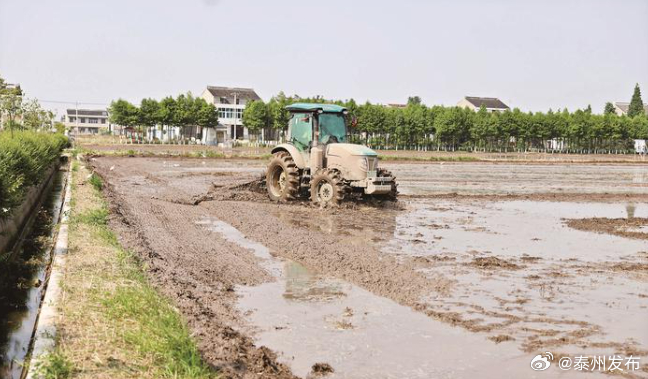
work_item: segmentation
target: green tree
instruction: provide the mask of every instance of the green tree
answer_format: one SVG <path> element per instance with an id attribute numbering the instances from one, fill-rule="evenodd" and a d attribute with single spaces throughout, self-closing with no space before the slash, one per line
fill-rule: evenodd
<path id="1" fill-rule="evenodd" d="M 244 125 L 253 133 L 257 133 L 265 128 L 268 124 L 268 110 L 265 103 L 260 100 L 258 101 L 251 101 L 247 103 L 243 112 L 242 119 Z"/>
<path id="2" fill-rule="evenodd" d="M 176 102 L 174 98 L 169 96 L 161 100 L 159 104 L 160 106 L 160 121 L 164 129 L 165 125 L 167 128 L 166 132 L 167 136 L 167 141 L 170 142 L 171 140 L 171 127 L 175 126 L 176 114 Z"/>
<path id="3" fill-rule="evenodd" d="M 22 96 L 12 92 L 6 92 L 0 96 L 0 115 L 6 116 L 5 126 L 10 130 L 13 138 L 13 131 L 21 125 L 17 121 L 16 123 L 16 118 L 22 114 L 23 106 L 23 100 Z"/>
<path id="4" fill-rule="evenodd" d="M 23 92 L 20 86 L 18 85 L 10 87 L 2 76 L 0 76 L 0 95 L 10 95 L 23 96 Z"/>
<path id="5" fill-rule="evenodd" d="M 615 108 L 614 106 L 611 102 L 607 102 L 605 105 L 604 112 L 604 114 L 613 114 L 617 112 L 615 112 Z"/>
<path id="6" fill-rule="evenodd" d="M 644 117 L 636 117 L 632 119 L 631 126 L 632 130 L 631 132 L 634 138 L 639 139 L 648 139 L 648 118 Z"/>
<path id="7" fill-rule="evenodd" d="M 271 99 L 268 103 L 268 111 L 269 123 L 272 129 L 283 132 L 287 129 L 290 116 L 289 112 L 284 108 L 288 105 L 293 102 L 293 98 L 288 98 L 283 92 L 279 92 L 279 93 Z"/>
<path id="8" fill-rule="evenodd" d="M 197 98 L 196 103 L 199 109 L 197 115 L 196 121 L 198 126 L 200 126 L 202 130 L 202 135 L 204 136 L 208 129 L 215 129 L 218 125 L 219 122 L 218 117 L 218 111 L 213 103 L 209 103 L 201 98 Z"/>
<path id="9" fill-rule="evenodd" d="M 410 96 L 407 101 L 407 105 L 421 105 L 422 103 L 422 101 L 420 97 L 418 96 Z"/>
<path id="10" fill-rule="evenodd" d="M 47 112 L 43 110 L 37 100 L 33 99 L 26 101 L 23 105 L 22 113 L 23 119 L 23 124 L 25 128 L 30 129 L 37 130 L 42 128 L 47 122 Z"/>
<path id="11" fill-rule="evenodd" d="M 157 101 L 153 99 L 148 98 L 141 100 L 138 115 L 139 119 L 138 123 L 142 126 L 149 128 L 155 128 L 159 124 L 161 124 L 161 109 L 160 105 Z"/>
<path id="12" fill-rule="evenodd" d="M 641 97 L 641 92 L 638 84 L 636 84 L 631 101 L 629 105 L 628 112 L 628 117 L 633 117 L 639 115 L 644 115 L 645 113 L 644 104 Z"/>
<path id="13" fill-rule="evenodd" d="M 437 135 L 436 134 L 438 144 L 443 144 L 445 149 L 455 150 L 464 143 L 469 140 L 469 136 L 471 127 L 471 120 L 469 120 L 473 113 L 471 110 L 459 107 L 450 107 L 441 112 L 435 120 L 434 123 Z"/>
<path id="14" fill-rule="evenodd" d="M 216 128 L 219 122 L 218 115 L 218 111 L 214 104 L 208 103 L 202 98 L 197 98 L 197 104 L 199 105 L 199 109 L 198 113 L 197 120 L 198 125 L 204 128 Z"/>
<path id="15" fill-rule="evenodd" d="M 111 102 L 109 109 L 109 114 L 110 122 L 125 127 L 130 128 L 134 128 L 140 123 L 139 109 L 128 101 L 121 99 Z"/>
<path id="16" fill-rule="evenodd" d="M 177 95 L 174 116 L 174 124 L 181 128 L 182 139 L 184 139 L 187 127 L 192 127 L 196 125 L 197 116 L 195 99 L 190 92 L 186 94 Z"/>
<path id="17" fill-rule="evenodd" d="M 412 146 L 411 148 L 420 148 L 425 142 L 427 126 L 427 116 L 428 110 L 425 106 L 420 104 L 410 103 L 406 108 L 402 110 L 405 120 L 406 128 L 404 137 L 406 138 L 408 144 Z M 380 129 L 383 126 L 379 126 Z"/>

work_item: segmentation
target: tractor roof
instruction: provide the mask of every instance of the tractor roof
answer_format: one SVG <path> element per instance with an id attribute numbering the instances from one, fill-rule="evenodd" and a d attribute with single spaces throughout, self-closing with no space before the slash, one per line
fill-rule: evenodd
<path id="1" fill-rule="evenodd" d="M 338 105 L 333 104 L 311 103 L 297 103 L 286 106 L 286 110 L 294 112 L 315 112 L 321 110 L 328 113 L 341 113 L 347 110 L 346 108 Z"/>

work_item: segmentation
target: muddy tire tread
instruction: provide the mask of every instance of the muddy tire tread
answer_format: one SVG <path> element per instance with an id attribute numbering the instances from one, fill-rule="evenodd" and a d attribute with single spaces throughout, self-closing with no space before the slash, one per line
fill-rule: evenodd
<path id="1" fill-rule="evenodd" d="M 278 164 L 283 168 L 287 177 L 286 187 L 287 186 L 285 193 L 275 201 L 286 201 L 293 200 L 297 197 L 299 188 L 299 179 L 300 175 L 299 170 L 292 157 L 287 151 L 281 151 L 273 154 L 272 159 L 268 165 L 266 180 L 267 186 L 271 185 L 270 168 Z"/>
<path id="2" fill-rule="evenodd" d="M 324 168 L 316 171 L 311 180 L 310 200 L 314 203 L 318 203 L 316 190 L 314 185 L 320 180 L 328 178 L 335 189 L 334 198 L 330 204 L 318 204 L 321 205 L 336 205 L 343 201 L 348 194 L 351 193 L 351 187 L 344 181 L 340 172 L 334 169 Z"/>

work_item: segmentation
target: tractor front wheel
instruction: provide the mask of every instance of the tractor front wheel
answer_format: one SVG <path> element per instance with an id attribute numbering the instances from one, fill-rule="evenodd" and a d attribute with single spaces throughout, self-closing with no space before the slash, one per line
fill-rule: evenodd
<path id="1" fill-rule="evenodd" d="M 299 171 L 291 155 L 285 151 L 281 151 L 274 154 L 272 159 L 269 164 L 266 173 L 266 182 L 268 194 L 271 200 L 276 201 L 286 201 L 294 199 L 297 195 L 299 188 Z"/>
<path id="2" fill-rule="evenodd" d="M 317 171 L 310 181 L 311 193 L 311 201 L 323 207 L 335 205 L 339 204 L 344 198 L 347 191 L 347 187 L 343 180 L 339 171 L 331 169 L 322 169 Z"/>

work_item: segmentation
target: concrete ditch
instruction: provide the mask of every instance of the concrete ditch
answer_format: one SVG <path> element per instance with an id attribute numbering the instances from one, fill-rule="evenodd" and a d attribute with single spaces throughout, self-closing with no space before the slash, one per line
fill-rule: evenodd
<path id="1" fill-rule="evenodd" d="M 55 348 L 56 338 L 56 322 L 59 315 L 56 305 L 59 300 L 61 292 L 61 280 L 65 263 L 65 258 L 68 248 L 68 234 L 71 196 L 72 170 L 70 169 L 68 173 L 67 181 L 58 232 L 55 245 L 49 274 L 45 284 L 44 295 L 32 342 L 32 350 L 26 378 L 38 378 L 37 368 L 40 361 Z"/>
<path id="2" fill-rule="evenodd" d="M 22 204 L 12 212 L 12 217 L 3 220 L 0 224 L 2 233 L 0 242 L 4 250 L 2 265 L 5 270 L 2 276 L 2 316 L 0 329 L 0 377 L 15 378 L 22 378 L 26 376 L 40 310 L 46 292 L 51 266 L 57 264 L 55 259 L 66 246 L 66 239 L 61 237 L 67 234 L 65 228 L 59 233 L 59 221 L 63 212 L 66 220 L 70 202 L 65 200 L 65 191 L 69 191 L 67 178 L 70 173 L 67 169 L 67 156 L 49 168 L 42 183 L 29 189 Z M 62 208 L 65 201 L 66 209 Z"/>
<path id="3" fill-rule="evenodd" d="M 33 187 L 29 189 L 22 204 L 12 212 L 11 216 L 5 219 L 0 219 L 0 252 L 7 252 L 12 251 L 16 242 L 20 240 L 20 236 L 29 228 L 25 228 L 33 214 L 35 209 L 42 203 L 44 196 L 52 186 L 54 176 L 59 166 L 58 162 L 50 167 L 46 173 L 45 178 L 40 185 Z"/>

